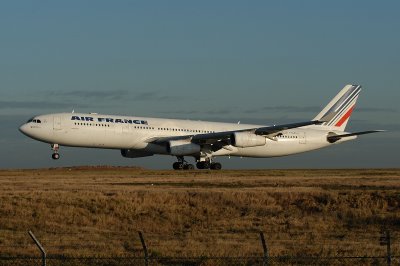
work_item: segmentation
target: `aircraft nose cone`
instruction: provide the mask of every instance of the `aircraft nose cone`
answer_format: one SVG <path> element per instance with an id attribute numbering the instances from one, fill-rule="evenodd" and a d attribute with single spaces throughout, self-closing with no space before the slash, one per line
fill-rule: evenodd
<path id="1" fill-rule="evenodd" d="M 27 135 L 28 128 L 27 124 L 24 124 L 19 127 L 19 131 L 24 134 Z"/>

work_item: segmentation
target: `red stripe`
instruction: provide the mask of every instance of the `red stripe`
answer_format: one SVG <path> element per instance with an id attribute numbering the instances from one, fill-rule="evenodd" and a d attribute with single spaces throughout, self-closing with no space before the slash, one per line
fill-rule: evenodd
<path id="1" fill-rule="evenodd" d="M 350 117 L 355 106 L 354 104 L 347 112 L 337 123 L 337 124 L 334 126 L 339 127 Z"/>

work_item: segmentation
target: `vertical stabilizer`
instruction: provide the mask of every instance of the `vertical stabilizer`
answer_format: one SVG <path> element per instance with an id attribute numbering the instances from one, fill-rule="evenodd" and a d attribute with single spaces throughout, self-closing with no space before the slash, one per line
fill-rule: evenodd
<path id="1" fill-rule="evenodd" d="M 361 86 L 357 85 L 346 85 L 313 120 L 327 121 L 319 126 L 327 127 L 332 130 L 339 131 L 344 131 L 347 124 L 354 108 L 359 95 L 361 91 Z"/>

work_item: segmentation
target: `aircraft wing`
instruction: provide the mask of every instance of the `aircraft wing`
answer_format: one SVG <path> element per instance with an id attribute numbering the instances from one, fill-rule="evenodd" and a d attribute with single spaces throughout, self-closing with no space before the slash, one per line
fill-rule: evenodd
<path id="1" fill-rule="evenodd" d="M 314 121 L 301 122 L 288 124 L 278 125 L 263 127 L 255 129 L 255 134 L 258 135 L 262 135 L 266 136 L 267 135 L 271 135 L 287 129 L 297 128 L 305 126 L 312 125 L 321 124 L 325 122 L 323 121 L 314 120 Z"/>
<path id="2" fill-rule="evenodd" d="M 244 129 L 231 131 L 226 131 L 220 132 L 189 135 L 180 136 L 162 137 L 151 138 L 147 140 L 148 143 L 163 144 L 173 140 L 189 140 L 194 143 L 201 144 L 214 144 L 223 141 L 229 141 L 233 133 L 242 132 L 252 132 L 257 135 L 260 135 L 272 138 L 276 135 L 281 131 L 289 129 L 318 124 L 322 124 L 324 121 L 315 120 L 313 121 L 302 122 L 287 124 L 270 126 L 255 128 Z"/>

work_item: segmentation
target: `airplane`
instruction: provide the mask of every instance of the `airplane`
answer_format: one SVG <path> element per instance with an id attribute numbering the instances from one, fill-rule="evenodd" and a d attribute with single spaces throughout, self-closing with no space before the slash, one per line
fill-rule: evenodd
<path id="1" fill-rule="evenodd" d="M 215 161 L 215 157 L 224 156 L 255 157 L 262 158 L 282 156 L 300 153 L 327 147 L 355 139 L 360 135 L 379 132 L 384 130 L 373 130 L 351 133 L 345 132 L 345 128 L 353 111 L 362 87 L 358 85 L 346 85 L 315 118 L 309 121 L 270 126 L 245 124 L 154 118 L 108 115 L 104 115 L 96 113 L 60 113 L 35 116 L 22 125 L 19 129 L 25 135 L 33 139 L 50 144 L 53 151 L 52 158 L 57 161 L 60 157 L 59 152 L 60 146 L 112 149 L 119 149 L 123 157 L 134 158 L 158 155 L 169 155 L 176 156 L 177 160 L 173 165 L 174 170 L 194 170 L 194 165 L 187 162 L 183 157 L 187 156 L 194 157 L 197 169 L 204 169 L 221 170 L 222 164 Z"/>

